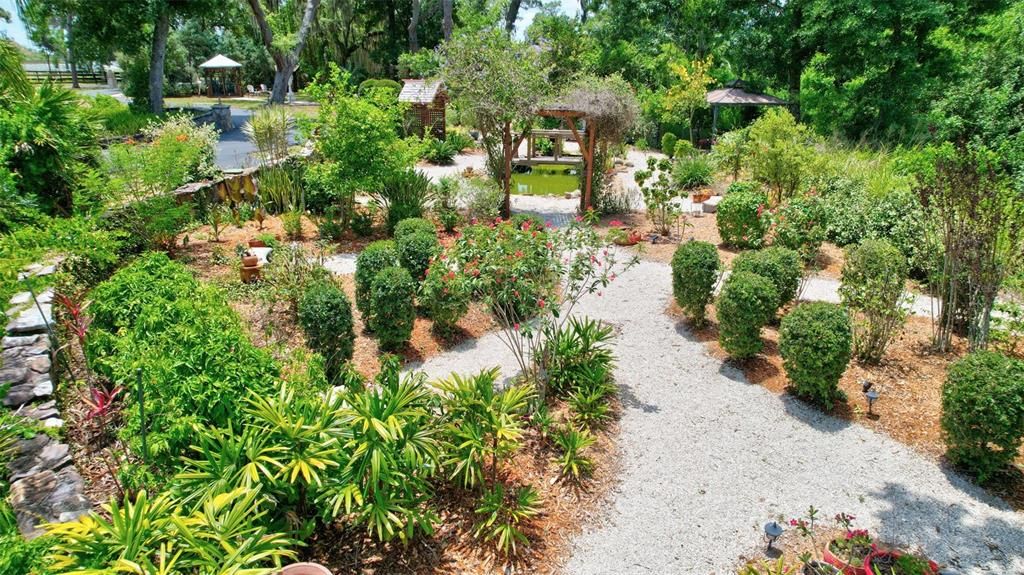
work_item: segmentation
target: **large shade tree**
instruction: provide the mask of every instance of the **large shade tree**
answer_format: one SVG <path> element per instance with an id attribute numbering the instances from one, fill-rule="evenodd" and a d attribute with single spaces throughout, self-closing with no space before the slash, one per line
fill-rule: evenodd
<path id="1" fill-rule="evenodd" d="M 443 46 L 444 61 L 442 73 L 449 90 L 474 119 L 476 127 L 480 130 L 488 157 L 488 168 L 491 174 L 501 185 L 504 192 L 503 214 L 510 214 L 511 166 L 513 157 L 534 123 L 536 113 L 548 92 L 548 75 L 533 47 L 513 40 L 499 30 L 483 30 L 475 33 L 458 34 Z"/>
<path id="2" fill-rule="evenodd" d="M 276 70 L 270 100 L 275 103 L 283 103 L 296 68 L 320 4 L 320 0 L 306 0 L 298 29 L 294 31 L 281 29 L 275 30 L 271 22 L 282 25 L 289 20 L 285 18 L 272 19 L 262 0 L 247 0 L 251 9 L 265 47 L 270 53 L 275 64 Z M 289 6 L 282 6 L 279 10 L 286 10 Z"/>

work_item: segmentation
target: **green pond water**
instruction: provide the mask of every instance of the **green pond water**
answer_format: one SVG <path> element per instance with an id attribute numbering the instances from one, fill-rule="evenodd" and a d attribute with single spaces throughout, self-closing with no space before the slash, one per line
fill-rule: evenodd
<path id="1" fill-rule="evenodd" d="M 552 195 L 561 196 L 568 192 L 579 189 L 579 180 L 576 173 L 579 168 L 575 165 L 551 165 L 533 166 L 528 173 L 513 172 L 511 180 L 511 190 L 513 194 L 528 195 Z"/>

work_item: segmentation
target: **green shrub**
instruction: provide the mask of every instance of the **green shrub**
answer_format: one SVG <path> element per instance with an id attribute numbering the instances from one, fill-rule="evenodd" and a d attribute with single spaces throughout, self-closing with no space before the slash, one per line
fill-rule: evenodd
<path id="1" fill-rule="evenodd" d="M 733 272 L 749 272 L 765 277 L 773 283 L 779 298 L 775 310 L 779 309 L 792 301 L 796 295 L 802 275 L 802 265 L 799 255 L 793 250 L 782 247 L 771 247 L 758 250 L 742 252 L 733 261 L 732 266 Z"/>
<path id="2" fill-rule="evenodd" d="M 745 249 L 758 248 L 762 246 L 770 224 L 770 220 L 767 208 L 767 198 L 763 192 L 757 191 L 749 191 L 741 187 L 733 189 L 734 183 L 719 204 L 717 211 L 717 226 L 722 241 L 729 246 Z"/>
<path id="3" fill-rule="evenodd" d="M 586 317 L 580 318 L 573 317 L 557 331 L 553 326 L 547 329 L 543 354 L 548 387 L 557 396 L 566 397 L 583 388 L 596 388 L 611 382 L 615 359 L 610 346 L 613 335 L 612 327 L 599 321 Z"/>
<path id="4" fill-rule="evenodd" d="M 742 271 L 732 273 L 725 282 L 717 302 L 717 314 L 719 325 L 719 343 L 731 357 L 742 360 L 753 356 L 762 350 L 761 329 L 771 318 L 777 308 L 778 292 L 770 280 L 759 275 Z"/>
<path id="5" fill-rule="evenodd" d="M 964 466 L 977 475 L 980 481 L 984 482 L 1013 461 L 1018 453 L 1024 436 L 1024 361 L 1011 359 L 995 352 L 982 351 L 974 353 L 955 363 L 949 368 L 946 382 L 943 387 L 941 424 L 946 436 L 949 459 L 955 464 Z"/>
<path id="6" fill-rule="evenodd" d="M 355 337 L 353 327 L 352 307 L 348 298 L 342 290 L 332 282 L 322 281 L 313 284 L 307 288 L 299 304 L 297 318 L 305 333 L 309 346 L 324 358 L 328 376 L 331 381 L 340 373 L 342 365 L 352 357 Z"/>
<path id="7" fill-rule="evenodd" d="M 689 156 L 695 155 L 698 152 L 691 142 L 687 139 L 681 139 L 676 142 L 674 149 L 674 158 L 679 159 Z"/>
<path id="8" fill-rule="evenodd" d="M 673 180 L 676 185 L 686 190 L 698 188 L 710 185 L 713 180 L 713 166 L 705 154 L 688 154 L 682 155 L 677 152 L 672 171 Z"/>
<path id="9" fill-rule="evenodd" d="M 374 202 L 385 212 L 385 222 L 389 233 L 393 233 L 395 226 L 404 219 L 422 217 L 431 198 L 432 186 L 430 179 L 424 173 L 414 170 L 406 170 L 396 173 L 387 179 L 380 190 L 373 195 Z"/>
<path id="10" fill-rule="evenodd" d="M 370 209 L 360 209 L 354 211 L 351 223 L 352 230 L 358 237 L 367 237 L 373 234 L 375 222 L 375 211 Z"/>
<path id="11" fill-rule="evenodd" d="M 906 259 L 896 247 L 884 240 L 865 239 L 858 245 L 847 248 L 839 293 L 844 304 L 855 313 L 853 336 L 855 354 L 862 361 L 875 363 L 881 360 L 887 346 L 906 319 L 908 311 L 904 304 L 905 283 L 908 275 Z"/>
<path id="12" fill-rule="evenodd" d="M 825 224 L 825 209 L 821 197 L 815 193 L 796 197 L 785 203 L 777 209 L 774 215 L 773 244 L 797 251 L 805 263 L 814 262 L 826 235 Z"/>
<path id="13" fill-rule="evenodd" d="M 442 254 L 441 258 L 432 262 L 421 285 L 418 300 L 419 305 L 433 322 L 434 329 L 443 335 L 452 333 L 458 320 L 465 315 L 468 310 L 472 294 L 471 283 L 464 273 L 452 269 L 446 265 L 447 258 Z"/>
<path id="14" fill-rule="evenodd" d="M 361 95 L 367 95 L 373 90 L 386 90 L 391 97 L 396 97 L 403 87 L 399 82 L 391 79 L 383 78 L 380 79 L 372 78 L 362 81 L 358 86 L 357 93 Z"/>
<path id="15" fill-rule="evenodd" d="M 417 285 L 407 270 L 394 266 L 384 269 L 376 274 L 372 283 L 371 300 L 371 328 L 375 332 L 381 348 L 385 350 L 393 350 L 401 347 L 410 340 L 416 315 L 414 301 Z"/>
<path id="16" fill-rule="evenodd" d="M 437 217 L 446 233 L 452 233 L 461 220 L 460 214 L 455 209 L 443 208 L 437 211 Z"/>
<path id="17" fill-rule="evenodd" d="M 429 138 L 423 142 L 423 147 L 422 158 L 434 165 L 446 166 L 454 164 L 454 158 L 459 152 L 455 145 L 447 140 L 442 140 L 434 138 Z"/>
<path id="18" fill-rule="evenodd" d="M 810 399 L 827 407 L 831 407 L 833 402 L 845 397 L 837 385 L 850 359 L 852 338 L 850 320 L 846 311 L 838 305 L 824 302 L 800 304 L 782 319 L 779 334 L 779 348 L 786 374 L 798 395 Z"/>
<path id="19" fill-rule="evenodd" d="M 748 128 L 750 157 L 748 161 L 753 179 L 766 185 L 770 192 L 769 200 L 772 206 L 777 205 L 800 190 L 814 155 L 811 143 L 811 136 L 806 127 L 798 123 L 787 110 L 777 108 L 768 111 Z"/>
<path id="20" fill-rule="evenodd" d="M 145 307 L 167 305 L 181 298 L 189 298 L 191 293 L 198 290 L 200 284 L 187 268 L 171 260 L 164 253 L 152 252 L 142 256 L 120 270 L 109 279 L 99 285 L 92 291 L 89 312 L 92 317 L 92 328 L 115 333 L 122 329 L 133 329 L 140 314 Z"/>
<path id="21" fill-rule="evenodd" d="M 678 139 L 676 135 L 670 132 L 667 132 L 661 136 L 661 151 L 670 157 L 670 158 L 674 156 Z"/>
<path id="22" fill-rule="evenodd" d="M 429 235 L 436 235 L 436 229 L 433 223 L 424 218 L 417 217 L 415 218 L 408 218 L 398 222 L 394 229 L 394 239 L 397 240 L 404 236 L 416 233 L 425 233 Z"/>
<path id="23" fill-rule="evenodd" d="M 440 244 L 435 233 L 428 233 L 419 232 L 400 236 L 395 239 L 400 265 L 408 271 L 417 283 L 423 280 L 431 261 L 440 251 Z"/>
<path id="24" fill-rule="evenodd" d="M 380 271 L 386 268 L 399 265 L 398 254 L 394 240 L 379 240 L 369 244 L 357 257 L 354 277 L 356 306 L 368 325 L 371 314 L 371 295 L 373 280 Z"/>
<path id="25" fill-rule="evenodd" d="M 469 135 L 458 132 L 449 131 L 446 136 L 446 140 L 450 146 L 456 150 L 456 153 L 460 153 L 466 149 L 471 148 L 475 146 L 475 142 Z"/>
<path id="26" fill-rule="evenodd" d="M 673 293 L 677 303 L 698 327 L 706 322 L 706 308 L 713 296 L 714 287 L 718 279 L 718 271 L 720 267 L 720 260 L 715 246 L 708 242 L 690 241 L 679 245 L 674 254 L 671 264 L 672 270 Z"/>

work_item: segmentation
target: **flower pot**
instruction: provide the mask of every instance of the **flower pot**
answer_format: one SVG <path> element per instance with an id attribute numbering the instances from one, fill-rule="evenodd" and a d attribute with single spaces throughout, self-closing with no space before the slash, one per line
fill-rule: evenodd
<path id="1" fill-rule="evenodd" d="M 711 195 L 707 193 L 692 193 L 692 203 L 702 203 L 710 199 Z"/>
<path id="2" fill-rule="evenodd" d="M 316 563 L 306 562 L 288 565 L 282 568 L 281 575 L 333 575 L 330 570 L 323 566 Z"/>
<path id="3" fill-rule="evenodd" d="M 839 569 L 827 563 L 818 561 L 810 561 L 803 566 L 802 575 L 838 575 L 842 573 Z"/>
<path id="4" fill-rule="evenodd" d="M 892 573 L 891 568 L 894 559 L 899 557 L 903 554 L 898 551 L 883 551 L 879 550 L 871 553 L 865 559 L 863 568 L 865 573 L 869 575 L 874 575 L 876 566 L 878 568 L 878 572 L 887 575 Z M 927 561 L 931 575 L 938 575 L 939 568 L 935 562 L 929 560 Z"/>
<path id="5" fill-rule="evenodd" d="M 264 241 L 256 239 L 250 239 L 252 240 L 248 240 L 248 247 L 252 248 L 259 247 L 267 247 Z"/>
<path id="6" fill-rule="evenodd" d="M 834 540 L 827 542 L 823 551 L 822 557 L 825 562 L 837 568 L 845 575 L 868 575 L 864 569 L 863 558 L 859 561 L 855 556 L 851 562 L 837 556 L 830 550 Z"/>
<path id="7" fill-rule="evenodd" d="M 258 256 L 252 255 L 242 256 L 242 267 L 254 267 L 258 266 L 259 260 Z"/>

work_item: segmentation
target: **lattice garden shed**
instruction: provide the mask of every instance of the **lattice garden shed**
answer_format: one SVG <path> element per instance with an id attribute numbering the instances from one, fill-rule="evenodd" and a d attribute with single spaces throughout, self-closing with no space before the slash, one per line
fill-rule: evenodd
<path id="1" fill-rule="evenodd" d="M 406 127 L 409 132 L 414 133 L 422 137 L 425 132 L 439 139 L 446 139 L 446 106 L 449 98 L 443 82 L 439 80 L 405 79 L 404 84 L 398 98 L 400 102 L 409 103 L 410 107 L 406 114 Z"/>

